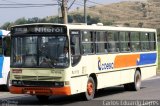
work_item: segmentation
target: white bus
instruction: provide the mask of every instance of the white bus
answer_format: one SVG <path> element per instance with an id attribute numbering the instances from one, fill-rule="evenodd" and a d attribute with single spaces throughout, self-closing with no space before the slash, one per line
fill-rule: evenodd
<path id="1" fill-rule="evenodd" d="M 36 95 L 39 100 L 47 100 L 49 96 L 54 95 L 71 95 L 75 94 L 84 93 L 84 97 L 88 100 L 94 99 L 95 92 L 96 90 L 108 87 L 119 85 L 124 85 L 125 90 L 139 90 L 141 86 L 141 80 L 151 77 L 156 75 L 157 63 L 157 35 L 155 29 L 141 28 L 115 27 L 108 26 L 86 25 L 65 25 L 62 24 L 40 23 L 35 24 L 19 25 L 12 27 L 11 32 L 12 47 L 11 48 L 11 83 L 10 92 L 14 94 L 25 94 Z"/>
<path id="2" fill-rule="evenodd" d="M 2 30 L 0 28 L 0 85 L 4 85 L 4 86 L 8 91 L 9 84 L 9 80 L 10 64 L 10 31 Z"/>

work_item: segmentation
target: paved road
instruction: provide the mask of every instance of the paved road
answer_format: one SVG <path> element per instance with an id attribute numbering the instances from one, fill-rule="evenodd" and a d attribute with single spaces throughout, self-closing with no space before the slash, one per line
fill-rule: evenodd
<path id="1" fill-rule="evenodd" d="M 131 101 L 129 100 L 135 100 L 133 101 L 128 103 L 134 103 L 140 100 L 144 100 L 139 102 L 143 103 L 141 104 L 146 104 L 146 101 L 152 104 L 151 106 L 154 104 L 155 106 L 159 106 L 160 104 L 160 76 L 157 76 L 142 82 L 142 86 L 140 91 L 136 92 L 132 91 L 124 91 L 123 87 L 122 86 L 118 86 L 104 89 L 103 90 L 99 90 L 94 100 L 90 101 L 83 101 L 82 97 L 81 95 L 67 96 L 56 96 L 50 97 L 49 101 L 46 103 L 42 103 L 37 100 L 36 97 L 27 95 L 15 95 L 11 94 L 8 92 L 0 92 L 0 101 L 2 105 L 7 106 L 27 105 L 37 105 L 46 106 L 50 105 L 52 106 L 56 105 L 75 106 L 97 106 L 103 106 L 107 105 L 107 106 L 111 105 L 115 106 L 116 105 L 120 105 L 121 102 L 123 106 L 125 102 L 125 100 Z M 149 105 L 144 105 L 147 106 Z"/>

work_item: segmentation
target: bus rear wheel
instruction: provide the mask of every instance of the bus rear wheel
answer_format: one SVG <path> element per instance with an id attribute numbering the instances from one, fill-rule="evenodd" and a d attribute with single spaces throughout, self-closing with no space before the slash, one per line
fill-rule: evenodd
<path id="1" fill-rule="evenodd" d="M 141 75 L 140 71 L 137 70 L 135 73 L 134 78 L 134 82 L 133 83 L 125 84 L 124 85 L 124 89 L 130 91 L 136 91 L 140 90 L 141 84 Z"/>
<path id="2" fill-rule="evenodd" d="M 95 82 L 92 77 L 89 77 L 87 84 L 87 89 L 85 93 L 85 99 L 88 100 L 88 101 L 93 99 L 95 95 Z"/>

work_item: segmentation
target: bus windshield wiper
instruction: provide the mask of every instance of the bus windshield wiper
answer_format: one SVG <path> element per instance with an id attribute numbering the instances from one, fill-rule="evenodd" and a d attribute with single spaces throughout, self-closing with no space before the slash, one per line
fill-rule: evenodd
<path id="1" fill-rule="evenodd" d="M 49 59 L 46 61 L 49 67 L 54 68 L 56 68 L 54 66 L 54 62 Z"/>
<path id="2" fill-rule="evenodd" d="M 41 63 L 40 62 L 40 67 L 48 67 L 55 68 L 54 65 L 54 61 L 52 61 L 52 59 L 47 56 L 46 56 L 44 57 L 43 58 L 43 59 Z"/>

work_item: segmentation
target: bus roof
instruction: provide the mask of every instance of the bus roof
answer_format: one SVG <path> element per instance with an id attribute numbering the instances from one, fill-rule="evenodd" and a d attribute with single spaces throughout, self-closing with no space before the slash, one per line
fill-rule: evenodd
<path id="1" fill-rule="evenodd" d="M 0 29 L 0 37 L 3 36 L 9 36 L 10 32 L 11 31 L 3 30 Z"/>
<path id="2" fill-rule="evenodd" d="M 25 26 L 30 26 L 34 25 L 32 26 L 37 25 L 57 25 L 68 26 L 66 27 L 70 29 L 74 29 L 78 30 L 79 29 L 86 30 L 84 29 L 89 30 L 109 30 L 113 31 L 111 30 L 122 31 L 140 31 L 144 32 L 142 31 L 152 32 L 156 32 L 156 29 L 150 28 L 145 28 L 131 27 L 116 26 L 105 26 L 96 24 L 90 25 L 79 23 L 79 24 L 77 23 L 73 24 L 75 23 L 71 24 L 73 23 L 69 24 L 65 24 L 51 23 L 34 23 L 30 24 L 26 24 L 16 25 L 12 27 L 16 27 L 20 26 L 18 27 Z"/>

